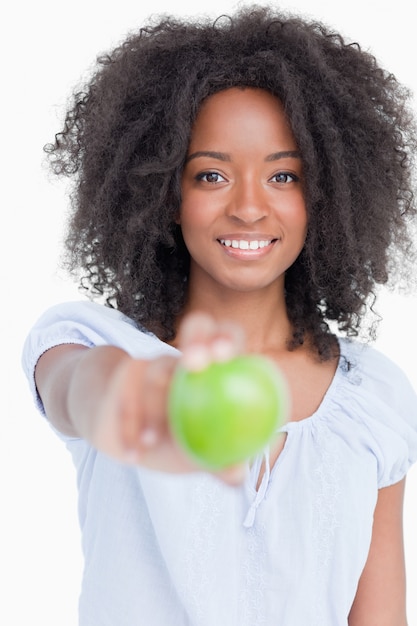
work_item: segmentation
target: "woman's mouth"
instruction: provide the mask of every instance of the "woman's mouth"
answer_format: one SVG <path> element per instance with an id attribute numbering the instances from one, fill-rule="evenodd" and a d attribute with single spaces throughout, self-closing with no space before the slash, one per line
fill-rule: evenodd
<path id="1" fill-rule="evenodd" d="M 227 248 L 235 248 L 241 250 L 257 250 L 260 248 L 264 248 L 272 243 L 273 239 L 219 239 L 220 243 Z"/>
<path id="2" fill-rule="evenodd" d="M 228 248 L 238 249 L 243 250 L 257 250 L 269 246 L 272 242 L 277 240 L 271 239 L 250 240 L 242 239 L 219 239 L 218 241 L 224 246 Z"/>

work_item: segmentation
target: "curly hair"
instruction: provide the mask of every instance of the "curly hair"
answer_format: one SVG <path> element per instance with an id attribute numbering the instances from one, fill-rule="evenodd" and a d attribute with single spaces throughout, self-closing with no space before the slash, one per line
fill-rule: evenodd
<path id="1" fill-rule="evenodd" d="M 408 106 L 409 92 L 393 75 L 380 68 L 374 57 L 323 24 L 269 8 L 253 6 L 213 21 L 208 18 L 186 20 L 165 16 L 150 21 L 138 32 L 130 34 L 112 53 L 101 55 L 86 85 L 72 95 L 63 130 L 46 149 L 54 173 L 73 177 L 72 210 L 66 242 L 67 264 L 71 272 L 81 269 L 80 283 L 92 297 L 103 295 L 108 305 L 114 306 L 165 341 L 174 337 L 175 321 L 186 301 L 189 255 L 175 220 L 181 203 L 180 183 L 192 125 L 203 99 L 217 92 L 235 86 L 263 88 L 281 99 L 302 156 L 305 179 L 305 196 L 308 214 L 308 232 L 304 250 L 287 273 L 285 285 L 288 312 L 294 331 L 290 346 L 292 350 L 309 338 L 323 360 L 330 357 L 333 337 L 330 325 L 349 336 L 357 336 L 365 315 L 372 309 L 377 285 L 387 283 L 392 270 L 402 271 L 397 259 L 410 259 L 412 244 L 410 227 L 416 214 L 413 190 L 413 152 L 416 148 L 415 122 Z"/>

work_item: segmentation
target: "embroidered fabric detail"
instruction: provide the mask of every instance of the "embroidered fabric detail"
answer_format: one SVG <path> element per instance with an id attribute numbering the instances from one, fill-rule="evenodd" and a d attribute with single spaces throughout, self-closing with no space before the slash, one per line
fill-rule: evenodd
<path id="1" fill-rule="evenodd" d="M 264 524 L 249 527 L 245 532 L 245 543 L 244 558 L 242 564 L 242 588 L 239 599 L 240 613 L 239 626 L 268 626 L 265 614 L 265 595 L 264 591 L 266 583 L 266 579 L 264 565 L 266 557 L 266 550 L 265 543 L 266 529 Z"/>
<path id="2" fill-rule="evenodd" d="M 194 510 L 198 512 L 193 520 L 190 530 L 188 548 L 184 556 L 184 586 L 193 623 L 207 624 L 207 617 L 205 609 L 205 603 L 207 591 L 210 587 L 211 577 L 209 577 L 209 569 L 200 565 L 207 562 L 216 549 L 216 541 L 218 521 L 220 513 L 219 502 L 219 487 L 212 482 L 203 481 L 196 483 L 193 489 L 193 500 L 196 505 Z"/>
<path id="3" fill-rule="evenodd" d="M 317 584 L 322 584 L 331 559 L 333 557 L 334 535 L 340 524 L 340 508 L 338 504 L 341 496 L 341 474 L 340 461 L 337 455 L 332 449 L 328 430 L 322 425 L 318 424 L 316 436 L 320 440 L 317 448 L 320 452 L 320 460 L 314 470 L 314 480 L 316 487 L 316 495 L 313 513 L 314 518 L 312 543 L 315 556 L 315 572 Z M 318 588 L 315 598 L 315 605 L 312 614 L 311 626 L 322 626 L 325 622 L 324 589 Z"/>

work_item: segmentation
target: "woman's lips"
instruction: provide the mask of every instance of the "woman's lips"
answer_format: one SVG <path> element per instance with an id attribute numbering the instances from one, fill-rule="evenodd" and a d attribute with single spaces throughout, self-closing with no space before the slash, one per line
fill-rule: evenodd
<path id="1" fill-rule="evenodd" d="M 220 243 L 227 253 L 234 256 L 245 257 L 243 256 L 254 257 L 262 256 L 271 250 L 273 244 L 279 239 L 275 238 L 243 238 L 227 237 L 225 238 L 220 238 L 216 241 Z"/>
<path id="2" fill-rule="evenodd" d="M 235 249 L 246 250 L 258 250 L 259 248 L 263 248 L 271 244 L 272 239 L 253 239 L 249 240 L 243 239 L 219 239 L 220 243 L 226 247 L 231 247 Z"/>

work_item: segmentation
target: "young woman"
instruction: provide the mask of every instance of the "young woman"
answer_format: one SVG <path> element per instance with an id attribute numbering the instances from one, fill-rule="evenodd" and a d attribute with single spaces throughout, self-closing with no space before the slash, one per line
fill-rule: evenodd
<path id="1" fill-rule="evenodd" d="M 412 257 L 409 225 L 415 217 L 411 177 L 415 130 L 404 89 L 368 54 L 317 24 L 268 9 L 250 8 L 212 23 L 166 20 L 142 30 L 99 61 L 97 71 L 69 109 L 63 131 L 48 148 L 55 172 L 74 176 L 73 211 L 67 243 L 69 265 L 93 295 L 105 296 L 107 305 L 90 302 L 65 303 L 44 313 L 26 340 L 23 363 L 39 406 L 72 454 L 77 469 L 85 569 L 80 604 L 80 626 L 186 625 L 405 626 L 405 575 L 402 532 L 402 507 L 405 473 L 417 457 L 417 397 L 401 371 L 383 355 L 352 337 L 365 332 L 377 285 L 399 277 Z M 181 451 L 169 429 L 166 398 L 178 362 L 193 370 L 243 352 L 264 354 L 276 362 L 287 379 L 291 396 L 291 416 L 270 448 L 255 459 L 212 475 Z"/>

